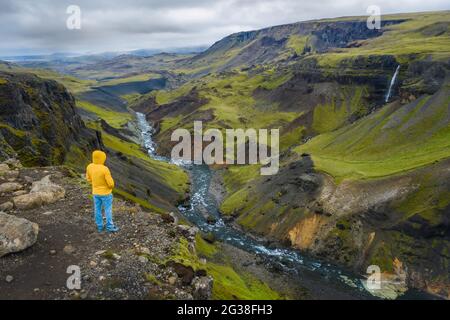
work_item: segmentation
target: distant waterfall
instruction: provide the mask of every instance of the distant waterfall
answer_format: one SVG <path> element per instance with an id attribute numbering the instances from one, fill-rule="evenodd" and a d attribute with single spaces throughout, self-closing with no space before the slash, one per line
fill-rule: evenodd
<path id="1" fill-rule="evenodd" d="M 385 98 L 385 102 L 386 104 L 389 100 L 391 96 L 391 93 L 393 86 L 394 85 L 400 69 L 400 65 L 398 65 L 392 78 L 390 83 L 388 91 Z"/>

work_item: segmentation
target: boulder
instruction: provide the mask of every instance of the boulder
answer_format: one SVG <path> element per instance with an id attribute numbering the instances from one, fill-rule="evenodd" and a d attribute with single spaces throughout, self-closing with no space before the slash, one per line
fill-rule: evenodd
<path id="1" fill-rule="evenodd" d="M 23 167 L 20 161 L 19 160 L 14 158 L 11 158 L 4 161 L 3 164 L 5 164 L 10 168 L 14 169 L 18 169 Z"/>
<path id="2" fill-rule="evenodd" d="M 6 179 L 15 180 L 19 177 L 20 173 L 18 170 L 11 170 L 7 172 L 4 175 L 4 176 Z"/>
<path id="3" fill-rule="evenodd" d="M 2 176 L 6 174 L 6 173 L 10 171 L 9 167 L 8 165 L 4 163 L 0 163 L 0 176 Z"/>
<path id="4" fill-rule="evenodd" d="M 23 195 L 29 193 L 25 190 L 19 190 L 14 192 L 13 191 L 12 195 L 15 196 Z"/>
<path id="5" fill-rule="evenodd" d="M 177 225 L 177 228 L 180 233 L 185 237 L 188 238 L 195 237 L 195 236 L 199 231 L 200 230 L 196 227 L 191 226 L 187 225 Z"/>
<path id="6" fill-rule="evenodd" d="M 195 275 L 194 270 L 191 266 L 186 266 L 180 263 L 173 261 L 168 261 L 167 266 L 172 268 L 181 280 L 183 285 L 187 285 L 191 284 L 192 280 L 193 280 Z"/>
<path id="7" fill-rule="evenodd" d="M 46 176 L 40 180 L 32 183 L 31 193 L 32 192 L 44 192 L 53 193 L 55 197 L 62 198 L 65 196 L 65 189 L 62 187 L 54 183 L 50 180 L 51 175 Z"/>
<path id="8" fill-rule="evenodd" d="M 207 276 L 203 277 L 197 277 L 193 279 L 192 283 L 193 291 L 193 295 L 194 299 L 203 300 L 208 300 L 210 299 L 212 294 L 213 280 L 211 277 Z"/>
<path id="9" fill-rule="evenodd" d="M 175 221 L 175 220 L 170 214 L 166 213 L 161 213 L 160 215 L 163 221 L 163 222 L 168 223 L 174 223 Z"/>
<path id="10" fill-rule="evenodd" d="M 42 205 L 43 201 L 40 193 L 30 193 L 28 194 L 22 195 L 14 197 L 13 200 L 14 206 L 18 209 L 29 209 L 38 207 Z"/>
<path id="11" fill-rule="evenodd" d="M 69 244 L 70 245 L 66 245 L 63 249 L 63 252 L 69 255 L 74 254 L 76 251 L 75 247 Z"/>
<path id="12" fill-rule="evenodd" d="M 173 219 L 173 223 L 177 225 L 179 221 L 178 217 L 174 212 L 170 212 L 169 214 Z"/>
<path id="13" fill-rule="evenodd" d="M 0 193 L 17 191 L 18 190 L 22 189 L 24 187 L 20 184 L 15 182 L 6 182 L 1 184 L 0 185 Z"/>
<path id="14" fill-rule="evenodd" d="M 0 205 L 0 211 L 5 211 L 5 212 L 13 209 L 14 205 L 12 202 L 8 201 L 3 203 Z"/>
<path id="15" fill-rule="evenodd" d="M 36 242 L 39 230 L 39 226 L 35 223 L 30 222 L 29 220 L 0 212 L 0 257 L 10 253 L 19 252 L 31 246 Z"/>
<path id="16" fill-rule="evenodd" d="M 14 197 L 13 200 L 15 207 L 19 209 L 29 209 L 41 206 L 42 205 L 53 203 L 65 197 L 65 189 L 62 187 L 54 183 L 50 179 L 50 174 L 39 181 L 33 183 L 31 190 L 29 194 L 22 195 Z"/>

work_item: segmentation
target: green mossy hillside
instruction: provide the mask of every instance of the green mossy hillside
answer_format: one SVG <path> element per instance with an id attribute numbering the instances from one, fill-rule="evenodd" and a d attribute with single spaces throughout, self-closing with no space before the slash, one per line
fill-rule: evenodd
<path id="1" fill-rule="evenodd" d="M 448 88 L 444 88 L 432 96 L 423 96 L 413 102 L 403 106 L 396 103 L 389 104 L 369 116 L 341 129 L 320 135 L 294 150 L 299 154 L 306 153 L 311 154 L 316 169 L 330 174 L 339 181 L 343 179 L 355 179 L 379 177 L 406 171 L 435 162 L 450 156 L 450 128 L 449 123 L 450 115 L 449 107 L 450 101 Z"/>
<path id="2" fill-rule="evenodd" d="M 196 253 L 191 252 L 186 239 L 182 237 L 170 260 L 180 263 L 187 266 L 191 266 L 195 270 L 206 270 L 208 274 L 213 277 L 213 299 L 220 300 L 266 300 L 281 299 L 280 295 L 271 289 L 265 284 L 250 274 L 240 272 L 234 269 L 227 257 L 220 253 L 220 248 L 215 244 L 210 244 L 206 242 L 197 234 L 196 241 Z M 206 262 L 200 259 L 202 257 L 206 258 Z"/>

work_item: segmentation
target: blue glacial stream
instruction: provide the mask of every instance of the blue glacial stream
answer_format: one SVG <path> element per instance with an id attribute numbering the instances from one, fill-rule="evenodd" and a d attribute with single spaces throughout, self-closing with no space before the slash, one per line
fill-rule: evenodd
<path id="1" fill-rule="evenodd" d="M 305 273 L 316 274 L 322 283 L 328 284 L 346 291 L 350 297 L 367 299 L 375 298 L 364 288 L 365 278 L 344 271 L 337 267 L 308 257 L 293 249 L 266 247 L 263 242 L 240 231 L 226 224 L 221 217 L 215 197 L 209 192 L 212 175 L 210 168 L 206 165 L 195 165 L 187 163 L 175 163 L 189 172 L 191 177 L 191 198 L 187 207 L 178 207 L 181 214 L 202 231 L 214 233 L 215 239 L 264 258 L 286 272 L 301 280 Z M 143 143 L 150 157 L 160 161 L 173 162 L 168 158 L 156 155 L 156 147 L 152 137 L 154 130 L 146 120 L 143 114 L 137 112 L 137 121 L 142 137 Z M 207 221 L 206 216 L 212 216 L 216 221 L 213 225 Z"/>

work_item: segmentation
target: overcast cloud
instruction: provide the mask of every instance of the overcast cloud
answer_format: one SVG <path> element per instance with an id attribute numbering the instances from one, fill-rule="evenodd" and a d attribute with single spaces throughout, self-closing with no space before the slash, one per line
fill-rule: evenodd
<path id="1" fill-rule="evenodd" d="M 312 19 L 353 15 L 366 15 L 366 10 L 369 5 L 378 5 L 383 13 L 411 12 L 450 9 L 449 0 L 367 0 L 181 0 L 53 0 L 0 0 L 0 56 L 20 54 L 31 54 L 61 52 L 72 52 L 83 53 L 90 52 L 123 51 L 138 49 L 165 49 L 209 45 L 229 34 L 235 32 Z M 82 11 L 82 30 L 67 30 L 66 23 L 68 16 L 65 11 L 69 5 L 78 5 Z"/>

